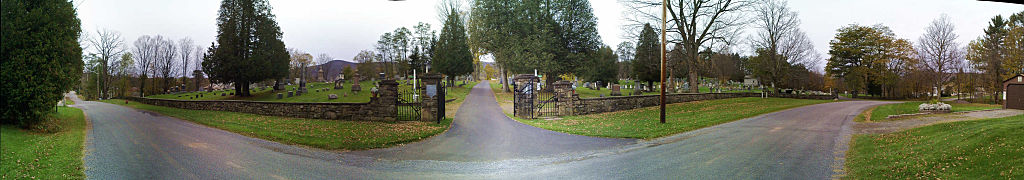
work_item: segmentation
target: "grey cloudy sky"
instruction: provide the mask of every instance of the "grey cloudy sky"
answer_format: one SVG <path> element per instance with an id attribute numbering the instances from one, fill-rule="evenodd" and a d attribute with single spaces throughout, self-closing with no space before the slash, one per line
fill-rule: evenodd
<path id="1" fill-rule="evenodd" d="M 381 0 L 298 0 L 272 1 L 273 11 L 283 32 L 286 46 L 314 54 L 326 53 L 337 59 L 349 60 L 361 50 L 372 49 L 381 34 L 392 31 L 399 27 L 411 27 L 420 22 L 429 22 L 436 31 L 440 31 L 440 25 L 435 8 L 439 1 L 429 0 L 412 0 L 397 2 Z M 827 58 L 828 42 L 835 36 L 835 30 L 852 23 L 864 25 L 882 24 L 891 28 L 898 37 L 916 41 L 930 22 L 944 13 L 951 17 L 955 25 L 961 44 L 965 44 L 983 34 L 982 30 L 994 15 L 1007 15 L 1024 10 L 1024 5 L 990 2 L 956 0 L 789 0 L 789 7 L 798 12 L 802 23 L 801 27 L 815 43 L 815 49 Z M 120 32 L 128 46 L 140 35 L 161 35 L 175 39 L 186 37 L 192 38 L 198 45 L 207 46 L 214 40 L 216 32 L 215 20 L 219 4 L 218 0 L 175 0 L 171 1 L 127 0 L 80 0 L 75 2 L 84 31 L 94 34 L 97 29 L 107 29 Z M 615 0 L 591 0 L 594 13 L 598 18 L 599 33 L 605 43 L 613 47 L 623 41 L 636 41 L 631 39 L 624 39 L 621 26 L 625 23 L 622 4 Z"/>

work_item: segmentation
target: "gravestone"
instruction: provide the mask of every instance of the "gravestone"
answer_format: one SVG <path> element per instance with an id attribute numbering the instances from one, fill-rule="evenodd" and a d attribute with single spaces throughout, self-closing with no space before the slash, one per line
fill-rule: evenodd
<path id="1" fill-rule="evenodd" d="M 359 74 L 355 74 L 352 79 L 353 83 L 351 90 L 353 92 L 357 92 L 361 91 L 360 79 L 360 75 Z"/>
<path id="2" fill-rule="evenodd" d="M 283 94 L 281 93 L 277 93 L 277 99 L 282 99 L 283 98 Z"/>
<path id="3" fill-rule="evenodd" d="M 616 84 L 614 84 L 610 86 L 611 91 L 610 95 L 613 96 L 621 96 L 622 94 L 620 90 L 620 85 Z"/>
<path id="4" fill-rule="evenodd" d="M 329 94 L 328 96 L 329 97 L 327 98 L 331 100 L 338 99 L 338 96 L 335 94 Z"/>
<path id="5" fill-rule="evenodd" d="M 301 96 L 303 91 L 301 90 L 295 92 L 295 96 Z"/>
<path id="6" fill-rule="evenodd" d="M 344 89 L 344 80 L 342 79 L 337 79 L 339 80 L 335 80 L 334 85 L 334 89 Z"/>
<path id="7" fill-rule="evenodd" d="M 226 93 L 221 93 L 221 96 L 226 96 Z"/>
<path id="8" fill-rule="evenodd" d="M 288 91 L 287 93 L 287 97 L 293 97 L 294 93 L 293 91 Z"/>

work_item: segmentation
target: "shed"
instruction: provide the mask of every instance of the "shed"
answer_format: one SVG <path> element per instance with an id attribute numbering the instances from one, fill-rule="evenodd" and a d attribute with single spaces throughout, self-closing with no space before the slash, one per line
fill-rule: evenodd
<path id="1" fill-rule="evenodd" d="M 1024 110 L 1024 74 L 1019 74 L 1004 81 L 1004 109 L 1020 109 Z"/>

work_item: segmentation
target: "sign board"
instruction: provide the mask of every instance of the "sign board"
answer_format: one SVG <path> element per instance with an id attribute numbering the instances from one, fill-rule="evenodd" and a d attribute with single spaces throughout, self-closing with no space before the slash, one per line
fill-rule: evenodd
<path id="1" fill-rule="evenodd" d="M 432 98 L 436 96 L 437 94 L 437 89 L 436 85 L 426 85 L 426 92 L 427 96 Z"/>

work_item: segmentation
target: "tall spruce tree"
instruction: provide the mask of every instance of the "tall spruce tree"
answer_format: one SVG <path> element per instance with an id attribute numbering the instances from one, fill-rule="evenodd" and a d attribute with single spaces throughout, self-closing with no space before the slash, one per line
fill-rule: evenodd
<path id="1" fill-rule="evenodd" d="M 451 83 L 451 77 L 466 75 L 473 71 L 472 55 L 469 49 L 466 31 L 463 19 L 453 7 L 447 16 L 439 38 L 435 45 L 433 61 L 431 61 L 433 69 L 448 76 Z"/>
<path id="2" fill-rule="evenodd" d="M 76 10 L 70 1 L 63 0 L 0 0 L 0 10 L 3 14 L 0 18 L 0 67 L 0 88 L 0 112 L 2 123 L 29 126 L 38 122 L 54 109 L 55 104 L 62 98 L 64 93 L 72 89 L 83 73 L 82 50 L 78 40 L 81 32 L 80 21 L 77 17 Z"/>
<path id="3" fill-rule="evenodd" d="M 209 79 L 216 83 L 234 83 L 236 94 L 240 96 L 250 96 L 249 84 L 268 79 L 275 79 L 287 76 L 289 56 L 281 39 L 282 33 L 275 20 L 275 16 L 271 12 L 270 4 L 265 0 L 223 0 L 218 14 L 217 23 L 218 28 L 217 43 L 209 48 L 212 54 L 203 63 L 203 70 L 209 75 Z"/>
<path id="4" fill-rule="evenodd" d="M 635 58 L 633 58 L 633 69 L 638 81 L 647 81 L 648 87 L 652 86 L 654 81 L 660 81 L 660 44 L 658 35 L 650 24 L 645 24 L 639 37 L 635 53 Z"/>

